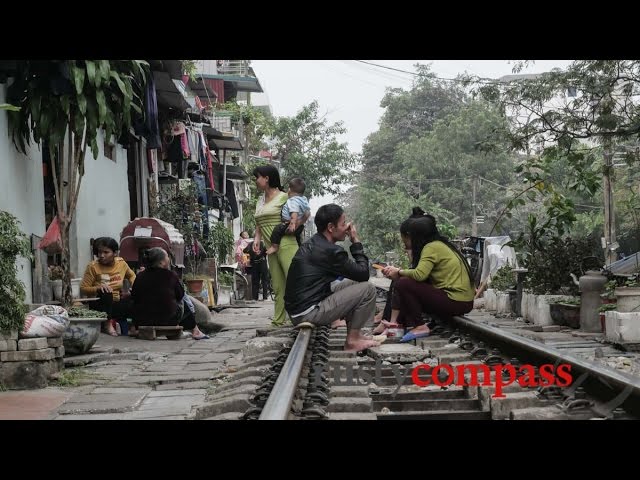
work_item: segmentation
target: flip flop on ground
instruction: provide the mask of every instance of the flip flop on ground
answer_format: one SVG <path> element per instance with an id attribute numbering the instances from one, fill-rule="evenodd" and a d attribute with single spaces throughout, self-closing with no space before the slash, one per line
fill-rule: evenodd
<path id="1" fill-rule="evenodd" d="M 421 332 L 417 333 L 409 332 L 404 335 L 400 341 L 400 343 L 406 343 L 417 339 L 418 338 L 422 338 L 430 336 L 430 332 Z"/>

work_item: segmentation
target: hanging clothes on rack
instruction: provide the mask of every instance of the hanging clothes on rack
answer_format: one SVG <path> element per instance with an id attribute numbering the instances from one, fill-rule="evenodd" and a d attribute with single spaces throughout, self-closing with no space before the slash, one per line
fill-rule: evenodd
<path id="1" fill-rule="evenodd" d="M 175 164 L 177 168 L 177 176 L 182 179 L 187 178 L 187 169 L 186 167 L 190 154 L 187 137 L 187 131 L 183 122 L 176 121 L 171 124 L 170 131 L 172 135 L 170 142 L 167 149 L 167 154 L 168 160 Z"/>

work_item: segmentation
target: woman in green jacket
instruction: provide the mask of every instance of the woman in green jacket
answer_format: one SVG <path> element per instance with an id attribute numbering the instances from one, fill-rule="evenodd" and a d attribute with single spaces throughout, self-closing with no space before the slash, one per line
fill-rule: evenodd
<path id="1" fill-rule="evenodd" d="M 415 207 L 411 216 L 400 227 L 401 236 L 406 248 L 412 251 L 412 269 L 401 269 L 391 266 L 384 268 L 383 274 L 395 281 L 390 322 L 385 322 L 387 326 L 401 324 L 412 331 L 405 334 L 401 341 L 406 342 L 429 335 L 430 330 L 422 317 L 423 312 L 446 317 L 465 314 L 472 310 L 475 292 L 468 264 L 457 248 L 438 232 L 434 217 Z"/>

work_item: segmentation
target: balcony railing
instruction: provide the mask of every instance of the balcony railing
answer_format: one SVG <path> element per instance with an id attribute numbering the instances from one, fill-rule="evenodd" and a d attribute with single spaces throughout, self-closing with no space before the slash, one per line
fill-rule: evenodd
<path id="1" fill-rule="evenodd" d="M 249 76 L 249 60 L 219 60 L 218 62 L 217 69 L 219 74 L 233 75 L 242 76 Z"/>

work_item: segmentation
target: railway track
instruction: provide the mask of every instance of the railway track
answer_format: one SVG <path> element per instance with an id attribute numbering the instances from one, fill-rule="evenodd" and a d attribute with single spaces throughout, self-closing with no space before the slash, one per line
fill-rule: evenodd
<path id="1" fill-rule="evenodd" d="M 581 339 L 549 345 L 461 316 L 434 327 L 432 336 L 418 340 L 416 345 L 386 343 L 359 356 L 341 351 L 346 331 L 333 331 L 327 327 L 294 329 L 290 333 L 293 343 L 280 351 L 250 398 L 251 407 L 241 416 L 245 419 L 284 419 L 297 420 L 338 419 L 417 420 L 558 419 L 640 419 L 640 379 L 584 359 L 573 353 L 582 349 L 598 349 L 600 344 Z M 557 367 L 564 364 L 569 366 L 572 380 L 567 386 L 543 385 L 549 378 L 542 365 Z M 473 368 L 480 372 L 490 371 L 488 381 L 473 385 Z M 412 374 L 417 365 L 422 365 L 417 376 L 422 385 L 416 385 Z M 497 381 L 502 384 L 502 398 L 496 395 Z M 435 382 L 426 385 L 429 369 Z M 509 365 L 516 372 L 514 378 L 510 378 Z M 499 364 L 503 371 L 495 372 Z"/>
<path id="2" fill-rule="evenodd" d="M 303 326 L 289 331 L 265 332 L 283 339 L 280 350 L 260 359 L 260 363 L 270 360 L 261 378 L 250 367 L 241 375 L 254 377 L 252 393 L 239 404 L 248 405 L 243 414 L 229 413 L 218 418 L 310 420 L 366 419 L 371 420 L 517 420 L 552 419 L 573 420 L 598 419 L 621 420 L 640 418 L 640 378 L 604 365 L 596 359 L 613 357 L 633 363 L 635 356 L 597 342 L 593 338 L 556 333 L 541 339 L 508 323 L 493 317 L 479 318 L 475 311 L 467 316 L 457 316 L 447 322 L 437 321 L 432 327 L 432 335 L 409 344 L 396 344 L 391 337 L 381 346 L 357 355 L 341 351 L 347 333 L 344 329 L 332 330 L 328 327 Z M 378 289 L 381 302 L 386 295 L 383 288 Z"/>

